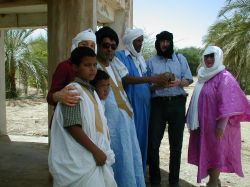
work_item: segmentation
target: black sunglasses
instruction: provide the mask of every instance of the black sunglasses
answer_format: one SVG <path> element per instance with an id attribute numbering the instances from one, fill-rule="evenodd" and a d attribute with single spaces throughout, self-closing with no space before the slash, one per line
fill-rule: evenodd
<path id="1" fill-rule="evenodd" d="M 114 50 L 118 47 L 117 46 L 116 44 L 105 43 L 102 43 L 102 47 L 106 49 L 109 49 L 111 47 L 112 50 Z"/>
<path id="2" fill-rule="evenodd" d="M 214 53 L 209 54 L 205 55 L 204 56 L 205 60 L 206 59 L 210 57 L 210 58 L 214 58 Z"/>

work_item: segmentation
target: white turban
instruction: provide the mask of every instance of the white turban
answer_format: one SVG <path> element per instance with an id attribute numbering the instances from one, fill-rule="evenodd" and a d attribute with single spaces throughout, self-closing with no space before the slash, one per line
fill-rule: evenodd
<path id="1" fill-rule="evenodd" d="M 136 57 L 138 56 L 138 54 L 136 50 L 135 50 L 133 45 L 133 41 L 139 37 L 144 35 L 144 33 L 142 29 L 133 29 L 127 28 L 129 29 L 126 29 L 123 39 L 123 41 L 126 47 L 132 54 L 133 55 Z"/>
<path id="2" fill-rule="evenodd" d="M 143 30 L 138 28 L 134 29 L 133 29 L 127 28 L 129 29 L 126 29 L 123 39 L 124 45 L 125 43 L 126 48 L 133 56 L 137 58 L 137 59 L 140 63 L 141 69 L 143 74 L 144 73 L 147 71 L 147 67 L 146 66 L 145 61 L 142 55 L 136 51 L 133 45 L 133 41 L 139 37 L 144 35 L 144 31 Z"/>
<path id="3" fill-rule="evenodd" d="M 96 36 L 92 30 L 93 29 L 88 29 L 86 30 L 85 30 L 77 34 L 75 38 L 72 39 L 72 44 L 71 51 L 72 51 L 76 48 L 77 48 L 79 43 L 82 41 L 90 40 L 91 41 L 95 42 L 95 54 L 97 50 L 96 41 Z"/>

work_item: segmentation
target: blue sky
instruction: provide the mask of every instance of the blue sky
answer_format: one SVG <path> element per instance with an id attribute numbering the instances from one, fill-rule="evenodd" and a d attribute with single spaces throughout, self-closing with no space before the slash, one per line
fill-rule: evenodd
<path id="1" fill-rule="evenodd" d="M 133 15 L 133 21 L 134 27 L 138 27 L 144 29 L 147 34 L 151 34 L 154 39 L 156 34 L 164 30 L 174 33 L 174 43 L 176 47 L 180 48 L 192 46 L 198 47 L 202 47 L 202 37 L 206 34 L 209 27 L 218 20 L 217 16 L 219 11 L 225 4 L 225 0 L 153 0 L 134 0 L 133 3 L 134 8 Z"/>

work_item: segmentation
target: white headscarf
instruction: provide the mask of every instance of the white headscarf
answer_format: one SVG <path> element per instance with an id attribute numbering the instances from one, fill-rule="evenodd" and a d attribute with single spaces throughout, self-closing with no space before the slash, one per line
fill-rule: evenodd
<path id="1" fill-rule="evenodd" d="M 97 51 L 96 40 L 96 36 L 94 32 L 93 33 L 92 29 L 88 29 L 86 30 L 85 30 L 77 34 L 76 37 L 72 39 L 72 43 L 71 52 L 76 48 L 77 48 L 79 43 L 82 41 L 90 40 L 91 41 L 95 42 L 95 54 Z"/>
<path id="2" fill-rule="evenodd" d="M 133 41 L 139 37 L 144 35 L 144 34 L 143 30 L 138 28 L 137 29 L 133 29 L 127 28 L 129 29 L 126 29 L 123 39 L 124 45 L 125 43 L 126 48 L 131 54 L 133 56 L 138 60 L 140 64 L 139 63 L 142 73 L 146 73 L 147 69 L 147 67 L 144 59 L 142 55 L 136 51 L 133 45 Z"/>
<path id="3" fill-rule="evenodd" d="M 225 69 L 225 67 L 223 64 L 223 53 L 221 49 L 219 47 L 215 46 L 210 46 L 205 49 L 205 50 L 202 57 L 202 66 L 199 68 L 198 73 L 198 81 L 196 85 L 195 86 L 190 104 L 188 113 L 187 118 L 187 123 L 188 127 L 190 130 L 194 130 L 198 128 L 199 127 L 198 114 L 198 101 L 201 90 L 205 82 L 209 80 L 217 74 Z M 204 60 L 204 56 L 210 54 L 214 52 L 214 57 L 215 61 L 212 67 L 208 68 L 205 63 Z"/>

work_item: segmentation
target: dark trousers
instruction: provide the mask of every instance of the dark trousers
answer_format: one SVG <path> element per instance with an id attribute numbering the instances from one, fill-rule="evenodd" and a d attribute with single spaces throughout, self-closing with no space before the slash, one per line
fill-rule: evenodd
<path id="1" fill-rule="evenodd" d="M 170 149 L 169 172 L 169 184 L 175 184 L 179 182 L 179 174 L 180 170 L 181 156 L 183 137 L 183 133 L 185 121 L 185 112 L 186 96 L 177 96 L 175 97 L 160 97 L 152 98 L 151 103 L 151 111 L 149 131 L 148 155 L 148 159 L 150 180 L 151 183 L 160 183 L 161 180 L 159 164 L 159 149 L 164 133 L 166 126 L 166 122 L 168 125 L 168 133 Z"/>

